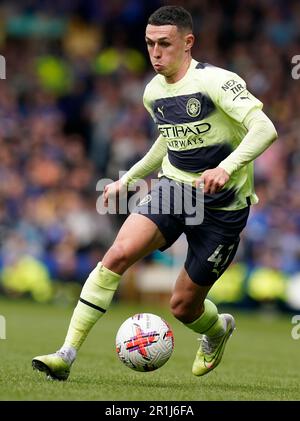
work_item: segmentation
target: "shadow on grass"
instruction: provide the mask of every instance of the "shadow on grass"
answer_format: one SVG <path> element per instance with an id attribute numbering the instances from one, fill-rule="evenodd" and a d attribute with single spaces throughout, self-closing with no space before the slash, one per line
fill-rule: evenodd
<path id="1" fill-rule="evenodd" d="M 124 389 L 125 386 L 129 391 L 131 386 L 135 388 L 155 388 L 181 390 L 186 387 L 189 388 L 191 387 L 191 381 L 183 381 L 182 379 L 177 381 L 170 381 L 167 379 L 153 379 L 146 377 L 139 379 L 136 377 L 132 378 L 124 377 L 124 376 L 116 378 L 114 376 L 110 377 L 106 376 L 98 376 L 93 379 L 93 383 L 95 386 L 99 386 L 103 388 L 112 386 L 116 389 L 119 388 Z M 82 388 L 85 385 L 91 385 L 91 380 L 90 376 L 80 375 L 75 377 L 70 380 L 71 383 L 80 385 Z"/>

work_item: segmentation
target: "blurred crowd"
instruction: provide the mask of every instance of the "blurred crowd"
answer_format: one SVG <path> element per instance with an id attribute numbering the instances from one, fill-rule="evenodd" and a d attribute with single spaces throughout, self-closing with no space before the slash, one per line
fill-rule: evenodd
<path id="1" fill-rule="evenodd" d="M 118 179 L 119 171 L 125 171 L 145 154 L 156 137 L 156 130 L 142 104 L 143 88 L 154 74 L 149 64 L 144 43 L 144 31 L 148 17 L 159 5 L 181 4 L 192 13 L 196 38 L 193 54 L 195 59 L 235 71 L 246 80 L 250 91 L 264 102 L 264 110 L 274 123 L 279 133 L 279 140 L 256 161 L 256 190 L 261 202 L 252 208 L 236 261 L 246 265 L 248 276 L 259 268 L 268 268 L 288 279 L 300 272 L 300 81 L 292 79 L 292 57 L 300 53 L 300 3 L 296 0 L 190 0 L 181 1 L 101 0 L 61 0 L 57 2 L 46 0 L 23 0 L 16 2 L 0 1 L 0 53 L 6 60 L 6 79 L 0 81 L 0 284 L 4 290 L 12 289 L 13 279 L 17 290 L 21 278 L 24 291 L 33 282 L 31 274 L 40 279 L 83 283 L 87 275 L 103 255 L 113 240 L 122 221 L 121 217 L 99 215 L 96 211 L 96 202 L 101 192 L 96 191 L 97 181 L 102 178 Z M 154 254 L 145 264 L 156 260 L 168 265 L 172 260 L 172 249 L 169 260 Z"/>

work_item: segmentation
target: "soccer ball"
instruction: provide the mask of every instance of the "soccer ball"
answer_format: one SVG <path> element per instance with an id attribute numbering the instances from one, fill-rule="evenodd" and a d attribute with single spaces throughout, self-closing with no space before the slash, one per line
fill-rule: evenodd
<path id="1" fill-rule="evenodd" d="M 166 363 L 171 356 L 174 346 L 174 336 L 171 328 L 168 323 L 159 316 L 149 313 L 141 313 L 128 318 L 120 327 L 116 336 L 116 349 L 119 359 L 128 367 L 134 370 L 143 372 L 156 370 Z"/>

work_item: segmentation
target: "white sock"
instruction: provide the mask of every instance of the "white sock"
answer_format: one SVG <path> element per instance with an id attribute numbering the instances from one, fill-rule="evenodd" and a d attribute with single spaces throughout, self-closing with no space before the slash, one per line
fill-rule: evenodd
<path id="1" fill-rule="evenodd" d="M 75 348 L 71 346 L 67 345 L 63 345 L 59 350 L 58 352 L 61 357 L 67 362 L 71 364 L 73 363 L 76 358 L 77 352 Z"/>

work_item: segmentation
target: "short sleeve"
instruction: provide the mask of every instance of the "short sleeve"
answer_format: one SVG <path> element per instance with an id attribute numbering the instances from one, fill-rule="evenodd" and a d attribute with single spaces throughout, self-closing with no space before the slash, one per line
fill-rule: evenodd
<path id="1" fill-rule="evenodd" d="M 245 81 L 235 73 L 224 71 L 221 70 L 215 73 L 214 82 L 210 86 L 208 92 L 214 103 L 218 106 L 229 116 L 237 122 L 242 123 L 248 113 L 254 108 L 262 109 L 263 103 L 248 91 Z"/>

